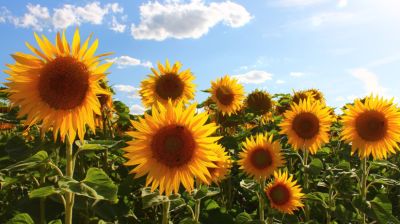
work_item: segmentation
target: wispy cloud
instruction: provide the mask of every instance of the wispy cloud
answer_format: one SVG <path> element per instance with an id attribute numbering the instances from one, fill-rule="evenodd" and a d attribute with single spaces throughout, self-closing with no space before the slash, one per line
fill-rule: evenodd
<path id="1" fill-rule="evenodd" d="M 126 97 L 132 99 L 138 99 L 140 98 L 139 91 L 141 89 L 130 85 L 121 84 L 118 84 L 113 86 L 113 88 L 118 92 L 126 94 Z"/>
<path id="2" fill-rule="evenodd" d="M 238 79 L 239 81 L 239 82 L 247 84 L 258 84 L 263 83 L 268 80 L 271 80 L 273 75 L 272 74 L 265 71 L 257 70 L 253 70 L 242 74 L 234 75 L 233 77 Z"/>
<path id="3" fill-rule="evenodd" d="M 145 112 L 145 108 L 138 104 L 132 104 L 134 105 L 130 106 L 130 113 L 135 115 L 138 114 L 143 114 Z"/>
<path id="4" fill-rule="evenodd" d="M 363 83 L 366 94 L 369 94 L 374 93 L 372 94 L 386 95 L 388 89 L 382 86 L 379 82 L 378 76 L 376 74 L 369 70 L 365 68 L 357 68 L 349 71 L 351 75 L 358 79 Z"/>
<path id="5" fill-rule="evenodd" d="M 2 7 L 0 14 L 0 22 L 7 22 L 22 28 L 29 28 L 36 31 L 51 30 L 59 30 L 67 28 L 67 27 L 81 25 L 87 23 L 97 25 L 103 24 L 106 15 L 115 15 L 123 13 L 123 8 L 117 3 L 102 4 L 96 1 L 81 5 L 65 4 L 61 7 L 50 9 L 48 7 L 37 4 L 26 4 L 27 12 L 20 16 L 12 14 L 7 8 Z M 115 22 L 110 24 L 110 29 L 120 32 L 122 29 L 123 24 L 118 24 L 121 26 L 117 27 Z"/>
<path id="6" fill-rule="evenodd" d="M 124 56 L 126 55 L 106 60 L 109 62 L 113 62 L 116 66 L 117 64 L 117 68 L 122 69 L 127 67 L 138 66 L 148 67 L 148 68 L 152 67 L 152 63 L 149 61 L 143 61 L 139 59 L 134 58 L 129 56 Z"/>
<path id="7" fill-rule="evenodd" d="M 182 39 L 189 38 L 198 38 L 206 34 L 213 27 L 220 23 L 233 28 L 241 27 L 250 21 L 252 17 L 248 11 L 241 5 L 230 1 L 206 3 L 201 0 L 191 0 L 190 2 L 168 1 L 161 3 L 157 1 L 146 3 L 140 6 L 140 20 L 139 24 L 132 24 L 131 29 L 132 36 L 136 39 L 148 39 L 160 41 L 170 38 Z"/>

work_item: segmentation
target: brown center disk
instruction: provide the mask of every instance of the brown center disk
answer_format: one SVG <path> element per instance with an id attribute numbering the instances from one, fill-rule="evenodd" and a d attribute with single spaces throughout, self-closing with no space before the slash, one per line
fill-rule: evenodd
<path id="1" fill-rule="evenodd" d="M 263 94 L 251 94 L 248 98 L 247 103 L 249 108 L 253 110 L 254 112 L 262 114 L 268 112 L 272 107 L 272 102 L 270 98 L 267 95 Z"/>
<path id="2" fill-rule="evenodd" d="M 174 100 L 182 96 L 184 88 L 184 84 L 182 80 L 175 74 L 167 74 L 160 76 L 158 80 L 156 82 L 156 91 L 157 95 L 166 100 L 170 99 Z"/>
<path id="3" fill-rule="evenodd" d="M 262 169 L 266 168 L 272 164 L 272 156 L 269 150 L 266 150 L 262 148 L 257 148 L 252 152 L 250 156 L 251 156 L 250 159 L 253 166 L 258 169 Z"/>
<path id="4" fill-rule="evenodd" d="M 153 153 L 154 158 L 158 161 L 169 167 L 179 167 L 188 163 L 192 158 L 196 145 L 191 132 L 186 128 L 182 126 L 176 125 L 169 125 L 159 130 L 155 135 L 152 140 L 151 145 L 151 149 Z"/>
<path id="5" fill-rule="evenodd" d="M 71 57 L 59 57 L 45 65 L 40 74 L 39 83 L 38 87 L 40 96 L 51 108 L 65 110 L 72 109 L 80 105 L 85 99 L 89 86 L 89 72 L 87 66 L 84 64 Z"/>
<path id="6" fill-rule="evenodd" d="M 234 95 L 230 89 L 224 86 L 220 86 L 216 91 L 216 97 L 221 104 L 224 105 L 229 105 L 233 102 L 234 98 Z"/>
<path id="7" fill-rule="evenodd" d="M 387 120 L 384 115 L 383 113 L 376 111 L 366 111 L 359 115 L 356 120 L 356 130 L 359 136 L 363 139 L 367 141 L 375 141 L 383 139 L 386 135 L 388 128 Z"/>
<path id="8" fill-rule="evenodd" d="M 313 114 L 308 112 L 304 112 L 304 113 L 299 114 L 294 118 L 292 127 L 293 129 L 300 138 L 305 139 L 310 139 L 314 137 L 318 134 L 319 130 L 319 119 Z"/>
<path id="9" fill-rule="evenodd" d="M 290 195 L 291 195 L 288 189 L 285 185 L 281 184 L 277 184 L 277 185 L 272 187 L 270 190 L 270 196 L 273 203 L 279 205 L 283 205 L 287 203 L 290 199 Z"/>

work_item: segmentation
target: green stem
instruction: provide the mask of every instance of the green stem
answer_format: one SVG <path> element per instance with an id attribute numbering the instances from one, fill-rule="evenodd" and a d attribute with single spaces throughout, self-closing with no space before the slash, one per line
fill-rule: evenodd
<path id="1" fill-rule="evenodd" d="M 308 170 L 309 170 L 308 164 L 308 160 L 309 152 L 307 149 L 303 149 L 304 153 L 303 163 L 304 171 L 304 190 L 307 194 L 309 190 Z M 310 211 L 309 206 L 306 200 L 304 208 L 305 220 L 306 222 L 310 220 Z"/>
<path id="2" fill-rule="evenodd" d="M 196 201 L 195 199 L 195 221 L 199 222 L 197 221 L 199 221 L 200 213 L 201 203 L 201 199 L 197 199 Z"/>
<path id="3" fill-rule="evenodd" d="M 360 194 L 364 203 L 366 202 L 367 190 L 367 180 L 368 176 L 367 165 L 367 159 L 365 156 L 365 158 L 361 160 L 361 170 L 362 168 L 361 178 Z M 361 223 L 364 224 L 366 223 L 366 214 L 362 211 Z"/>
<path id="4" fill-rule="evenodd" d="M 71 142 L 68 136 L 66 138 L 66 176 L 70 178 L 73 178 L 73 145 L 72 140 Z M 65 212 L 65 224 L 72 224 L 72 218 L 74 199 L 74 194 L 70 192 L 67 192 L 65 196 L 66 201 Z"/>
<path id="5" fill-rule="evenodd" d="M 162 219 L 162 224 L 169 224 L 169 214 L 170 202 L 168 199 L 166 202 L 165 200 L 162 204 L 163 208 Z"/>
<path id="6" fill-rule="evenodd" d="M 260 178 L 259 182 L 260 186 L 260 191 L 258 196 L 259 202 L 259 218 L 262 223 L 266 222 L 265 221 L 264 210 L 264 206 L 265 204 L 263 194 L 264 194 L 265 182 L 265 178 Z"/>

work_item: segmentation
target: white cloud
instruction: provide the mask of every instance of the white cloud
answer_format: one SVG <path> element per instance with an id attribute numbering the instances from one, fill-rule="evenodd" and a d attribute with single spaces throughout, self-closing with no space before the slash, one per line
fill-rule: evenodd
<path id="1" fill-rule="evenodd" d="M 115 16 L 112 17 L 112 22 L 110 28 L 112 30 L 116 32 L 122 33 L 125 32 L 126 26 L 125 24 L 122 24 L 118 22 Z"/>
<path id="2" fill-rule="evenodd" d="M 258 70 L 253 70 L 242 74 L 236 75 L 233 76 L 233 77 L 238 79 L 239 82 L 247 84 L 258 84 L 263 83 L 268 80 L 271 80 L 273 75 L 270 73 L 264 71 Z"/>
<path id="3" fill-rule="evenodd" d="M 98 25 L 103 24 L 106 15 L 115 15 L 123 12 L 123 8 L 117 3 L 101 4 L 98 0 L 81 6 L 69 4 L 65 4 L 57 8 L 50 9 L 39 4 L 34 5 L 29 3 L 26 7 L 28 12 L 21 16 L 12 15 L 7 9 L 3 7 L 0 13 L 0 22 L 9 22 L 13 24 L 17 27 L 30 28 L 34 30 L 41 31 L 45 29 L 56 30 L 64 29 L 70 26 L 75 26 L 87 23 Z M 118 24 L 121 26 L 114 26 L 114 30 L 118 32 L 122 29 L 123 24 Z M 4 12 L 8 12 L 7 17 L 3 16 Z"/>
<path id="4" fill-rule="evenodd" d="M 106 61 L 111 62 L 112 62 L 117 65 L 117 68 L 121 69 L 132 66 L 137 66 L 152 67 L 152 63 L 149 61 L 142 61 L 139 59 L 134 58 L 129 56 L 119 56 L 121 57 L 116 57 L 112 59 L 109 59 Z"/>
<path id="5" fill-rule="evenodd" d="M 137 92 L 140 89 L 138 88 L 130 85 L 118 84 L 116 85 L 114 85 L 113 88 L 117 90 L 117 91 L 129 93 Z"/>
<path id="6" fill-rule="evenodd" d="M 130 109 L 130 113 L 135 115 L 138 114 L 143 114 L 145 112 L 145 108 L 140 105 L 136 104 L 135 104 L 131 106 Z"/>
<path id="7" fill-rule="evenodd" d="M 138 25 L 132 24 L 131 29 L 132 36 L 136 39 L 150 39 L 160 41 L 170 38 L 182 39 L 187 38 L 199 38 L 207 33 L 209 29 L 220 23 L 235 28 L 243 26 L 250 21 L 252 17 L 248 11 L 241 5 L 230 1 L 220 2 L 215 2 L 207 4 L 200 0 L 191 0 L 190 2 L 168 1 L 164 3 L 154 2 L 149 2 L 140 6 L 140 22 Z"/>
<path id="8" fill-rule="evenodd" d="M 289 75 L 293 77 L 300 77 L 304 76 L 304 73 L 300 72 L 290 72 Z"/>
<path id="9" fill-rule="evenodd" d="M 272 4 L 276 6 L 283 7 L 303 7 L 317 5 L 327 2 L 329 0 L 274 0 Z"/>
<path id="10" fill-rule="evenodd" d="M 343 8 L 347 6 L 348 4 L 348 0 L 338 0 L 338 5 L 336 5 L 340 8 Z"/>
<path id="11" fill-rule="evenodd" d="M 358 68 L 350 70 L 350 74 L 356 78 L 363 82 L 365 91 L 367 95 L 368 94 L 374 93 L 372 94 L 386 95 L 388 89 L 380 85 L 377 75 L 365 68 Z"/>
<path id="12" fill-rule="evenodd" d="M 284 84 L 286 82 L 284 80 L 280 80 L 280 79 L 276 81 L 276 84 Z"/>

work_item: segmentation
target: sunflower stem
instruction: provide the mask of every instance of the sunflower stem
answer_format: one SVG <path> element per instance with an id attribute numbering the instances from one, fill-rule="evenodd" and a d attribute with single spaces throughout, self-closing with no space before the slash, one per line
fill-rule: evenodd
<path id="1" fill-rule="evenodd" d="M 309 171 L 308 162 L 309 151 L 308 150 L 303 148 L 304 154 L 303 162 L 304 172 L 304 189 L 307 194 L 309 190 L 308 172 Z M 310 220 L 310 211 L 309 206 L 306 200 L 304 207 L 305 220 L 306 222 Z"/>
<path id="2" fill-rule="evenodd" d="M 169 217 L 170 201 L 168 200 L 162 203 L 163 210 L 162 217 L 162 224 L 169 224 Z"/>
<path id="3" fill-rule="evenodd" d="M 258 195 L 259 203 L 259 218 L 262 223 L 266 222 L 265 221 L 264 210 L 264 203 L 265 205 L 263 194 L 264 194 L 265 182 L 265 178 L 260 178 L 259 182 L 260 186 L 260 191 Z"/>
<path id="4" fill-rule="evenodd" d="M 363 202 L 366 202 L 367 190 L 367 180 L 368 176 L 367 165 L 367 157 L 363 157 L 365 158 L 361 159 L 361 170 L 362 168 L 361 178 L 360 194 L 362 198 Z M 366 222 L 366 215 L 364 211 L 362 211 L 361 222 L 363 224 L 367 223 Z"/>
<path id="5" fill-rule="evenodd" d="M 68 136 L 66 138 L 66 176 L 70 178 L 73 178 L 73 145 L 72 140 L 71 142 Z M 65 224 L 72 224 L 72 219 L 74 199 L 74 194 L 70 192 L 67 192 L 65 196 L 66 201 L 65 210 Z"/>

